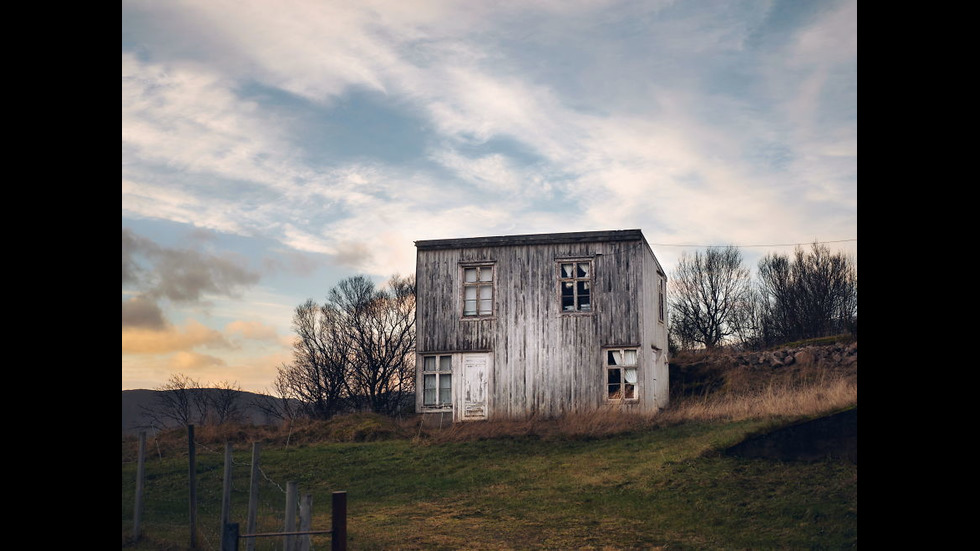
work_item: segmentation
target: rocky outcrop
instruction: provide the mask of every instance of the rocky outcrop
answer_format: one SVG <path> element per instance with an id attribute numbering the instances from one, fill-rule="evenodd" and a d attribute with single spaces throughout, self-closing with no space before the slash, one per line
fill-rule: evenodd
<path id="1" fill-rule="evenodd" d="M 723 350 L 688 352 L 671 359 L 670 368 L 670 381 L 671 395 L 675 396 L 730 391 L 744 391 L 766 385 L 804 381 L 831 376 L 857 378 L 857 341 L 844 343 L 812 344 L 756 352 Z"/>
<path id="2" fill-rule="evenodd" d="M 839 343 L 827 345 L 810 345 L 751 353 L 746 352 L 730 354 L 727 360 L 732 367 L 758 365 L 775 369 L 794 365 L 817 366 L 836 369 L 847 368 L 857 363 L 857 342 L 847 344 Z"/>

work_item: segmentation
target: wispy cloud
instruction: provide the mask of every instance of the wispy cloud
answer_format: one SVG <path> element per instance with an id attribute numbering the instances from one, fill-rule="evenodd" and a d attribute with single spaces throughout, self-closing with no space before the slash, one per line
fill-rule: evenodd
<path id="1" fill-rule="evenodd" d="M 173 326 L 194 318 L 210 324 L 227 339 L 236 334 L 227 323 L 263 323 L 238 314 L 210 320 L 202 309 L 182 310 L 179 305 L 220 304 L 253 297 L 262 285 L 283 285 L 271 275 L 302 266 L 312 278 L 363 272 L 378 278 L 414 269 L 414 240 L 444 237 L 639 227 L 652 242 L 704 244 L 798 242 L 856 237 L 856 2 L 849 0 L 802 2 L 640 2 L 604 0 L 462 3 L 450 0 L 388 1 L 293 0 L 273 4 L 262 0 L 154 3 L 123 1 L 122 105 L 123 327 L 189 333 Z M 263 244 L 229 250 L 199 243 L 163 246 L 162 239 L 127 231 L 127 221 L 163 220 Z M 267 290 L 285 300 L 302 291 L 289 287 Z M 657 253 L 668 266 L 675 251 L 663 250 Z M 276 321 L 279 336 L 290 330 Z"/>

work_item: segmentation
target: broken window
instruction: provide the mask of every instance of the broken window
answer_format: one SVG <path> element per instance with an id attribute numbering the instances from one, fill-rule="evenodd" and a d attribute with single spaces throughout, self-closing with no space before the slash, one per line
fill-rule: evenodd
<path id="1" fill-rule="evenodd" d="M 561 312 L 592 312 L 592 295 L 591 291 L 592 283 L 591 261 L 577 261 L 575 262 L 560 262 L 559 267 L 559 281 L 561 305 Z"/>
<path id="2" fill-rule="evenodd" d="M 605 354 L 605 366 L 607 382 L 607 400 L 634 400 L 638 399 L 637 390 L 638 348 L 624 348 L 622 349 L 606 349 Z"/>
<path id="3" fill-rule="evenodd" d="M 473 266 L 463 268 L 463 317 L 491 316 L 493 312 L 493 265 Z"/>
<path id="4" fill-rule="evenodd" d="M 452 401 L 452 355 L 432 355 L 423 357 L 423 407 L 451 407 Z"/>

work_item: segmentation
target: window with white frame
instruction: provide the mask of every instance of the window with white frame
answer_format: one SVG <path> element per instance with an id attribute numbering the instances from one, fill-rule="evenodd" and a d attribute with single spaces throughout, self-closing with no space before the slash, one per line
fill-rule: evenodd
<path id="1" fill-rule="evenodd" d="M 449 408 L 452 404 L 452 355 L 428 355 L 423 357 L 423 406 L 429 408 Z"/>
<path id="2" fill-rule="evenodd" d="M 592 294 L 592 261 L 561 261 L 559 265 L 559 281 L 561 308 L 561 312 L 565 313 L 572 312 L 589 312 L 593 311 Z"/>
<path id="3" fill-rule="evenodd" d="M 463 287 L 462 298 L 462 317 L 482 317 L 493 316 L 493 265 L 479 265 L 477 266 L 463 266 L 462 271 L 462 283 Z"/>
<path id="4" fill-rule="evenodd" d="M 605 349 L 604 365 L 606 373 L 607 400 L 616 401 L 637 400 L 637 396 L 638 348 Z"/>

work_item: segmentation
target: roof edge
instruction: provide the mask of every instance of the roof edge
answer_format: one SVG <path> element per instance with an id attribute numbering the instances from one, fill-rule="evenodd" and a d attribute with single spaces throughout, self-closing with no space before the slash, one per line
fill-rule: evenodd
<path id="1" fill-rule="evenodd" d="M 418 240 L 414 242 L 418 250 L 426 250 L 501 246 L 526 245 L 582 243 L 625 241 L 646 241 L 640 229 L 627 229 L 625 230 L 612 230 L 573 232 L 512 235 L 426 240 Z"/>

